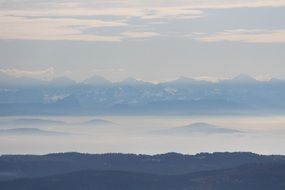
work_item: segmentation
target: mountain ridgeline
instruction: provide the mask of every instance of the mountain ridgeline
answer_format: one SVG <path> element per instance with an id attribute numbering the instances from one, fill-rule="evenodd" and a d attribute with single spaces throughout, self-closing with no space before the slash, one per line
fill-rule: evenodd
<path id="1" fill-rule="evenodd" d="M 51 81 L 43 81 L 26 78 L 18 78 L 2 75 L 0 82 L 0 115 L 33 115 L 38 114 L 53 115 L 64 114 L 62 115 L 75 114 L 79 115 L 84 114 L 170 114 L 227 114 L 270 113 L 285 113 L 285 81 L 274 79 L 267 81 L 259 81 L 247 75 L 241 75 L 234 78 L 217 82 L 202 81 L 189 78 L 182 77 L 177 80 L 155 84 L 130 78 L 120 82 L 113 83 L 101 77 L 95 76 L 78 83 L 66 78 L 58 78 Z"/>
<path id="2" fill-rule="evenodd" d="M 119 154 L 93 154 L 67 153 L 52 154 L 40 156 L 32 155 L 4 155 L 0 157 L 0 189 L 11 190 L 34 190 L 38 189 L 45 190 L 57 189 L 66 190 L 89 190 L 93 189 L 104 190 L 123 190 L 127 189 L 142 190 L 153 190 L 157 189 L 170 190 L 224 190 L 228 189 L 239 190 L 284 190 L 285 186 L 285 156 L 274 155 L 270 156 L 259 155 L 251 153 L 241 152 L 235 153 L 202 153 L 195 155 L 184 155 L 175 153 L 171 153 L 149 156 L 151 155 Z"/>

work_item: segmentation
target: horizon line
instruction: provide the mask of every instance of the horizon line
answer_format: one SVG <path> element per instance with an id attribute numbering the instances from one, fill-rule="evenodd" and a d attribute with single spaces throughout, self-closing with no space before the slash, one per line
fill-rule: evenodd
<path id="1" fill-rule="evenodd" d="M 236 75 L 233 77 L 216 77 L 208 76 L 190 77 L 181 75 L 171 79 L 169 79 L 158 81 L 147 80 L 139 78 L 129 76 L 124 78 L 120 80 L 111 80 L 106 77 L 102 75 L 96 74 L 89 76 L 82 80 L 77 80 L 71 77 L 63 75 L 61 76 L 54 76 L 44 79 L 46 78 L 41 78 L 29 76 L 18 76 L 6 73 L 0 70 L 0 74 L 2 74 L 7 77 L 10 77 L 16 79 L 23 79 L 23 78 L 44 82 L 54 82 L 59 79 L 68 80 L 71 82 L 78 84 L 89 84 L 88 80 L 92 80 L 93 79 L 95 83 L 96 77 L 99 83 L 103 83 L 103 82 L 112 84 L 121 83 L 127 83 L 138 82 L 156 84 L 160 84 L 178 81 L 180 80 L 182 83 L 184 79 L 185 84 L 186 83 L 191 81 L 195 82 L 221 83 L 219 82 L 231 81 L 235 80 L 239 82 L 264 82 L 269 82 L 273 80 L 276 80 L 285 81 L 285 80 L 277 77 L 272 76 L 268 76 L 264 77 L 253 76 L 249 74 L 243 74 L 243 73 Z M 188 81 L 185 80 L 190 80 Z"/>

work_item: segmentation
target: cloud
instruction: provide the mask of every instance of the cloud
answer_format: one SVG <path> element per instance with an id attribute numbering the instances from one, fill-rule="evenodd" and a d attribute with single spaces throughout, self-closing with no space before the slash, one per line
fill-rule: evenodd
<path id="1" fill-rule="evenodd" d="M 161 22 L 167 22 L 168 19 L 197 19 L 205 16 L 205 9 L 216 9 L 250 7 L 250 8 L 261 7 L 276 7 L 285 6 L 285 0 L 253 0 L 249 1 L 243 0 L 233 0 L 229 1 L 213 0 L 171 0 L 167 1 L 161 0 L 154 1 L 148 0 L 143 1 L 135 0 L 73 0 L 69 1 L 63 0 L 40 0 L 36 1 L 32 0 L 14 0 L 12 1 L 0 0 L 0 40 L 66 40 L 89 41 L 104 41 L 119 42 L 127 38 L 143 38 L 157 36 L 156 32 L 151 33 L 146 31 L 148 23 Z M 106 28 L 111 30 L 115 27 L 123 27 L 127 31 L 122 34 L 118 33 L 111 35 L 99 34 L 88 34 L 84 32 L 89 29 Z M 133 33 L 133 27 L 139 23 L 131 23 L 132 17 L 144 23 L 143 25 L 145 32 Z"/>
<path id="2" fill-rule="evenodd" d="M 143 0 L 145 1 L 137 0 L 73 0 L 69 1 L 63 0 L 36 0 L 38 1 L 30 0 L 16 0 L 10 1 L 4 0 L 0 0 L 1 5 L 6 8 L 23 7 L 21 8 L 28 7 L 34 7 L 36 8 L 44 6 L 61 7 L 67 7 L 71 8 L 78 7 L 126 7 L 130 8 L 133 7 L 165 7 L 182 6 L 187 7 L 185 6 L 196 8 L 228 8 L 249 7 L 272 7 L 285 6 L 285 0 L 226 0 L 228 1 L 222 0 L 167 0 L 169 1 L 161 0 Z"/>
<path id="3" fill-rule="evenodd" d="M 131 32 L 126 32 L 122 33 L 122 35 L 128 38 L 148 38 L 152 37 L 159 36 L 159 33 L 153 32 L 136 31 L 129 31 Z"/>
<path id="4" fill-rule="evenodd" d="M 54 68 L 52 67 L 49 68 L 41 70 L 28 70 L 10 69 L 0 69 L 0 73 L 1 73 L 12 76 L 17 77 L 27 77 L 41 79 L 46 79 L 44 80 L 51 79 L 53 77 L 54 73 Z"/>
<path id="5" fill-rule="evenodd" d="M 285 6 L 285 0 L 226 0 L 228 1 L 220 0 L 206 0 L 202 1 L 194 0 L 190 0 L 188 3 L 194 8 L 207 9 L 217 9 L 236 8 L 250 8 L 269 7 L 278 7 Z M 187 2 L 186 0 L 183 0 L 183 2 Z"/>
<path id="6" fill-rule="evenodd" d="M 184 18 L 191 19 L 198 18 L 202 17 L 202 16 L 204 12 L 200 10 L 193 9 L 189 7 L 183 7 L 175 6 L 173 7 L 165 7 L 149 8 L 145 8 L 143 9 L 143 13 L 141 16 L 142 19 L 154 19 L 167 18 L 186 19 Z"/>
<path id="7" fill-rule="evenodd" d="M 89 28 L 104 27 L 113 27 L 126 26 L 127 24 L 123 22 L 114 22 L 95 20 L 84 20 L 69 18 L 39 18 L 33 19 L 21 17 L 9 16 L 5 16 L 1 15 L 0 18 L 0 23 L 1 27 L 0 32 L 0 39 L 34 40 L 70 40 L 93 41 L 118 41 L 121 39 L 116 36 L 105 36 L 84 34 L 83 31 Z"/>
<path id="8" fill-rule="evenodd" d="M 0 8 L 0 40 L 65 40 L 88 41 L 105 41 L 118 42 L 128 38 L 144 38 L 157 36 L 155 32 L 132 32 L 135 23 L 130 23 L 132 18 L 139 18 L 151 23 L 153 19 L 170 18 L 195 18 L 200 16 L 203 12 L 199 10 L 195 10 L 182 7 L 184 6 L 170 8 L 164 7 L 141 6 L 136 3 L 130 6 L 126 5 L 126 1 L 90 1 L 86 0 L 80 1 L 73 1 L 69 2 L 61 0 L 46 1 L 42 0 L 36 1 L 27 0 L 21 1 L 16 0 L 14 1 L 4 2 L 0 0 L 1 5 Z M 114 27 L 124 27 L 126 32 L 122 34 L 118 33 L 111 35 L 85 33 L 86 30 L 100 28 L 112 28 Z M 108 21 L 103 19 L 109 17 Z"/>
<path id="9" fill-rule="evenodd" d="M 157 36 L 160 34 L 153 32 L 142 31 L 136 32 L 132 31 L 120 33 L 113 35 L 104 35 L 88 34 L 84 33 L 85 30 L 93 28 L 103 28 L 122 27 L 126 27 L 128 24 L 123 21 L 105 21 L 90 19 L 59 18 L 30 18 L 10 16 L 2 16 L 0 19 L 0 39 L 5 40 L 62 40 L 85 41 L 103 41 L 118 42 L 123 40 L 127 38 L 147 38 Z"/>
<path id="10" fill-rule="evenodd" d="M 192 37 L 195 39 L 199 41 L 206 42 L 233 42 L 254 43 L 285 43 L 285 29 L 275 30 L 252 29 L 251 29 L 237 29 L 233 30 L 227 30 L 213 34 L 209 34 L 203 35 L 205 34 L 196 35 L 196 37 Z"/>

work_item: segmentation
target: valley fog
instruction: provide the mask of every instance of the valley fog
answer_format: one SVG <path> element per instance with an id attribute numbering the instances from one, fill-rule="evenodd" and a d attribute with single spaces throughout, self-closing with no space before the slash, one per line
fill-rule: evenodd
<path id="1" fill-rule="evenodd" d="M 45 154 L 51 152 L 65 152 L 72 151 L 94 153 L 116 152 L 129 153 L 137 153 L 152 154 L 168 152 L 178 152 L 192 154 L 200 152 L 235 151 L 249 151 L 264 154 L 285 154 L 285 150 L 282 146 L 285 142 L 285 116 L 279 116 L 194 116 L 190 117 L 182 116 L 85 116 L 45 117 L 47 116 L 3 117 L 0 118 L 0 154 Z"/>

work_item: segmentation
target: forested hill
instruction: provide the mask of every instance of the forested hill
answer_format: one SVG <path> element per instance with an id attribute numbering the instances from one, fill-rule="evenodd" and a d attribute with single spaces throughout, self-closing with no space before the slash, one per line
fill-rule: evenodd
<path id="1" fill-rule="evenodd" d="M 226 153 L 215 153 L 211 154 L 207 153 L 202 153 L 194 155 L 186 155 L 175 153 L 170 153 L 155 155 L 147 155 L 125 154 L 114 153 L 106 154 L 92 154 L 70 153 L 63 153 L 43 155 L 2 155 L 0 158 L 0 179 L 10 179 L 30 177 L 40 177 L 85 170 L 125 171 L 126 172 L 139 172 L 163 175 L 176 175 L 204 171 L 223 169 L 236 167 L 244 164 L 255 163 L 265 163 L 274 162 L 281 163 L 285 162 L 285 156 L 280 156 L 274 155 L 270 156 L 260 155 L 244 152 Z"/>
<path id="2" fill-rule="evenodd" d="M 10 190 L 63 190 L 125 190 L 129 189 L 136 190 L 230 190 L 285 190 L 285 164 L 275 163 L 261 163 L 259 164 L 249 164 L 230 169 L 219 170 L 199 172 L 188 174 L 171 176 L 167 175 L 158 175 L 142 173 L 115 171 L 82 171 L 60 175 L 46 177 L 42 178 L 26 179 L 21 179 L 9 181 L 0 181 L 0 185 L 1 189 Z"/>

